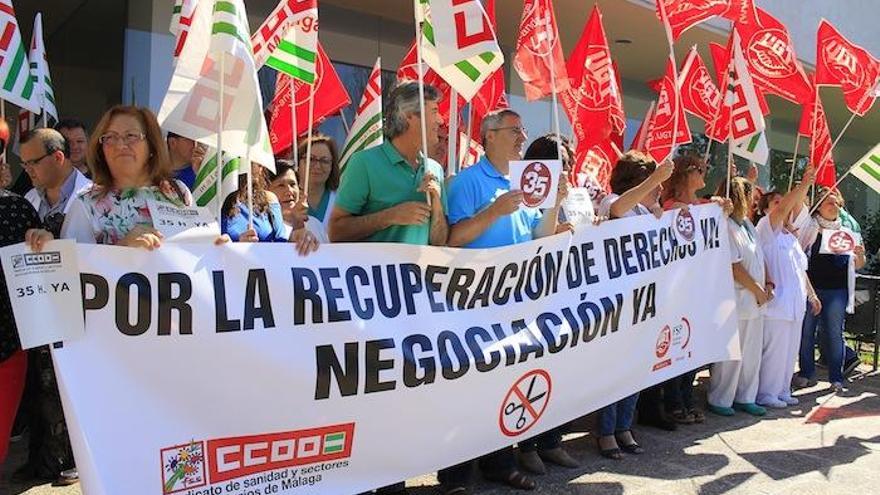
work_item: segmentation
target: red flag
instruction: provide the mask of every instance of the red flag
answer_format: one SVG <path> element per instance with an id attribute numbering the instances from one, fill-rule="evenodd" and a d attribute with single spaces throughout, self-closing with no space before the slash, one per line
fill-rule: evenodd
<path id="1" fill-rule="evenodd" d="M 727 69 L 729 59 L 728 48 L 716 43 L 712 42 L 709 45 L 715 71 L 716 79 L 719 83 L 725 78 L 724 74 Z M 770 114 L 770 109 L 763 92 L 760 88 L 755 87 L 755 90 L 762 114 L 766 116 Z M 719 87 L 719 92 L 723 89 Z M 728 45 L 731 43 L 728 39 Z"/>
<path id="2" fill-rule="evenodd" d="M 656 108 L 648 133 L 645 146 L 647 151 L 658 163 L 667 158 L 675 145 L 688 143 L 692 140 L 683 107 L 678 99 L 674 77 L 672 61 L 667 61 L 666 73 L 664 77 Z M 675 113 L 678 110 L 677 127 L 673 129 L 676 123 Z"/>
<path id="3" fill-rule="evenodd" d="M 810 128 L 811 132 L 810 151 L 810 161 L 817 169 L 816 184 L 829 187 L 834 185 L 836 181 L 836 170 L 831 150 L 832 142 L 826 116 L 820 98 L 816 98 L 812 106 L 810 112 L 812 115 Z"/>
<path id="4" fill-rule="evenodd" d="M 552 93 L 551 60 L 553 65 L 557 92 L 567 91 L 570 86 L 563 53 L 551 0 L 525 0 L 518 36 L 514 61 L 514 67 L 524 83 L 525 94 L 528 101 L 540 99 Z"/>
<path id="5" fill-rule="evenodd" d="M 330 60 L 319 42 L 314 93 L 314 128 L 325 118 L 338 113 L 340 109 L 350 104 L 351 100 Z M 280 71 L 277 79 L 275 96 L 271 104 L 270 139 L 274 154 L 279 154 L 290 147 L 292 141 L 290 88 L 291 78 Z M 296 105 L 296 116 L 297 132 L 302 135 L 308 131 L 309 101 L 312 90 L 311 86 L 298 80 L 293 80 Z"/>
<path id="6" fill-rule="evenodd" d="M 619 149 L 623 149 L 623 136 L 626 126 L 626 117 L 623 105 L 623 96 L 621 76 L 616 61 L 612 61 L 612 68 L 615 78 L 614 92 L 611 99 L 611 104 L 610 115 L 612 122 L 612 136 Z"/>
<path id="7" fill-rule="evenodd" d="M 450 113 L 451 93 L 451 87 L 442 77 L 424 63 L 424 83 L 433 87 L 438 90 L 442 96 L 439 106 L 439 113 L 442 121 L 448 125 Z M 418 68 L 417 49 L 415 40 L 401 62 L 397 72 L 397 77 L 398 81 L 402 81 L 406 80 L 413 81 L 418 81 Z M 460 112 L 466 101 L 459 95 L 456 111 Z"/>
<path id="8" fill-rule="evenodd" d="M 816 84 L 838 86 L 842 88 L 846 104 L 850 111 L 863 117 L 873 104 L 876 97 L 875 89 L 880 78 L 880 62 L 865 49 L 852 43 L 844 37 L 829 23 L 823 19 L 820 24 L 817 36 L 818 40 L 816 70 Z"/>
<path id="9" fill-rule="evenodd" d="M 815 98 L 818 98 L 817 87 L 814 86 L 813 99 L 806 104 L 802 105 L 802 111 L 798 129 L 798 134 L 802 136 L 808 137 L 812 136 L 813 112 L 815 104 Z M 814 82 L 814 75 L 809 76 L 811 84 Z"/>
<path id="10" fill-rule="evenodd" d="M 729 5 L 730 5 L 726 12 L 723 13 L 722 16 L 739 24 L 738 28 L 750 24 L 757 22 L 757 14 L 756 9 L 752 0 L 728 0 Z"/>
<path id="11" fill-rule="evenodd" d="M 689 53 L 681 72 L 681 96 L 683 109 L 708 123 L 712 121 L 721 105 L 722 99 L 721 94 L 695 47 Z"/>
<path id="12" fill-rule="evenodd" d="M 571 84 L 571 88 L 560 95 L 564 107 L 572 124 L 574 135 L 577 142 L 576 155 L 584 155 L 589 148 L 608 139 L 612 131 L 611 110 L 615 88 L 615 84 L 611 57 L 601 19 L 601 13 L 597 5 L 593 9 L 591 15 L 575 48 L 569 57 L 566 65 Z"/>
<path id="13" fill-rule="evenodd" d="M 506 96 L 504 73 L 503 68 L 498 68 L 482 86 L 471 101 L 472 109 L 471 117 L 472 121 L 468 123 L 471 139 L 481 144 L 480 127 L 481 123 L 486 114 L 497 109 L 506 108 L 509 106 Z M 495 0 L 487 0 L 485 4 L 485 9 L 494 29 L 496 29 L 495 12 Z"/>
<path id="14" fill-rule="evenodd" d="M 647 80 L 646 84 L 653 92 L 658 93 L 659 93 L 662 86 L 663 78 L 656 78 L 658 79 Z"/>
<path id="15" fill-rule="evenodd" d="M 795 103 L 804 104 L 812 100 L 813 89 L 795 53 L 791 37 L 786 27 L 778 20 L 762 9 L 755 8 L 756 17 L 755 22 L 737 23 L 736 27 L 741 37 L 741 46 L 756 86 L 766 93 L 774 94 Z"/>
<path id="16" fill-rule="evenodd" d="M 647 137 L 647 132 L 653 117 L 656 101 L 652 101 L 638 130 L 630 146 L 630 149 L 641 151 L 645 151 L 645 144 Z"/>
<path id="17" fill-rule="evenodd" d="M 588 148 L 579 148 L 575 155 L 575 166 L 573 172 L 573 181 L 576 186 L 590 188 L 592 197 L 594 189 L 599 189 L 606 192 L 610 191 L 609 181 L 613 169 L 619 158 L 620 154 L 611 140 L 607 139 Z"/>
<path id="18" fill-rule="evenodd" d="M 677 40 L 684 31 L 701 22 L 715 16 L 724 14 L 729 8 L 730 0 L 656 0 L 658 2 L 656 6 L 657 15 L 662 19 L 659 2 L 663 1 L 666 13 L 672 32 L 673 40 Z"/>

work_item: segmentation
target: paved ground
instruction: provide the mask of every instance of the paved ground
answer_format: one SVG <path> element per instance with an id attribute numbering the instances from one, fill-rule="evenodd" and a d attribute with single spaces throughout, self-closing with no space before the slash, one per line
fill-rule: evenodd
<path id="1" fill-rule="evenodd" d="M 597 455 L 591 417 L 577 422 L 573 432 L 566 437 L 565 445 L 583 464 L 577 469 L 551 468 L 548 475 L 537 478 L 540 484 L 536 495 L 582 494 L 587 495 L 656 494 L 660 495 L 781 494 L 802 495 L 839 494 L 843 495 L 880 494 L 880 372 L 859 375 L 849 385 L 849 390 L 836 396 L 830 394 L 826 383 L 798 392 L 802 405 L 779 411 L 771 411 L 764 419 L 756 419 L 740 413 L 730 419 L 709 415 L 705 424 L 685 427 L 672 433 L 636 426 L 635 435 L 648 452 L 640 457 L 629 456 L 622 461 L 607 460 Z M 0 475 L 0 495 L 81 495 L 79 487 L 54 488 L 49 485 L 28 486 L 8 485 L 5 481 L 12 464 L 21 463 L 22 444 L 14 444 L 11 458 Z M 408 481 L 410 495 L 432 495 L 438 492 L 435 476 L 425 476 Z M 474 492 L 481 495 L 494 495 L 511 492 L 501 486 L 480 483 Z M 704 388 L 707 377 L 703 372 L 700 379 Z"/>

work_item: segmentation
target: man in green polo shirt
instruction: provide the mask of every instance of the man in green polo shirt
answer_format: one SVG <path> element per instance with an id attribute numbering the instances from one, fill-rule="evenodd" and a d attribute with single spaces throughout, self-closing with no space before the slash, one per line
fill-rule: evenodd
<path id="1" fill-rule="evenodd" d="M 448 230 L 446 217 L 447 203 L 443 169 L 436 161 L 420 157 L 422 148 L 418 83 L 406 81 L 392 91 L 385 109 L 384 144 L 355 153 L 350 159 L 343 172 L 329 226 L 329 235 L 332 242 L 393 242 L 423 245 L 446 245 Z M 429 149 L 437 143 L 439 126 L 438 103 L 441 95 L 432 86 L 424 86 L 427 139 Z"/>

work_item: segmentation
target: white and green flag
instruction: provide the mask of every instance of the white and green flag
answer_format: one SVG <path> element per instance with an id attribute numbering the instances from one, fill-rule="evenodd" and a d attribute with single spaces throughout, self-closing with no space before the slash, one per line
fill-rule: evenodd
<path id="1" fill-rule="evenodd" d="M 358 108 L 356 116 L 344 145 L 339 162 L 341 167 L 344 167 L 350 157 L 356 152 L 381 144 L 383 140 L 382 105 L 381 72 L 380 58 L 378 58 L 371 73 Z"/>
<path id="2" fill-rule="evenodd" d="M 878 144 L 857 162 L 853 167 L 851 174 L 859 179 L 876 192 L 880 192 L 880 144 Z"/>
<path id="3" fill-rule="evenodd" d="M 318 17 L 317 0 L 282 0 L 250 39 L 253 46 L 255 63 L 258 69 L 265 64 L 307 84 L 314 84 L 316 77 L 317 45 L 318 39 Z"/>
<path id="4" fill-rule="evenodd" d="M 269 143 L 267 126 L 263 117 L 262 97 L 258 81 L 243 0 L 199 0 L 189 31 L 159 113 L 159 120 L 165 129 L 213 147 L 217 147 L 218 134 L 222 129 L 222 152 L 231 156 L 247 157 L 270 170 L 274 170 L 274 158 Z M 223 84 L 221 89 L 220 67 L 223 67 Z"/>
<path id="5" fill-rule="evenodd" d="M 215 211 L 218 207 L 217 182 L 217 150 L 212 148 L 206 152 L 205 159 L 196 176 L 192 193 L 197 206 L 207 208 L 211 211 Z M 219 200 L 221 206 L 223 200 L 230 194 L 238 189 L 238 177 L 240 173 L 240 159 L 224 153 L 224 163 L 222 169 L 222 177 L 221 192 Z"/>
<path id="6" fill-rule="evenodd" d="M 42 22 L 41 13 L 38 12 L 35 17 L 29 56 L 29 70 L 34 89 L 35 96 L 40 106 L 45 113 L 47 118 L 50 117 L 57 121 L 58 119 L 58 114 L 51 77 L 50 75 L 42 30 Z"/>
<path id="7" fill-rule="evenodd" d="M 746 139 L 734 142 L 734 146 L 732 152 L 736 155 L 744 158 L 754 163 L 762 165 L 766 165 L 769 157 L 769 148 L 766 136 L 766 132 L 762 131 Z"/>
<path id="8" fill-rule="evenodd" d="M 478 0 L 418 0 L 417 21 L 423 19 L 422 28 L 422 56 L 425 63 L 436 72 L 468 102 L 473 98 L 485 82 L 504 63 L 504 58 L 487 17 Z M 468 33 L 466 28 L 457 29 L 455 25 L 455 16 L 476 8 L 481 12 L 483 22 L 475 31 L 482 34 Z M 436 35 L 445 36 L 452 32 L 455 33 L 455 41 L 450 44 L 440 42 Z M 469 50 L 474 46 L 491 49 L 470 57 Z M 457 60 L 449 65 L 440 61 Z M 438 10 L 434 16 L 434 8 Z"/>
<path id="9" fill-rule="evenodd" d="M 0 26 L 2 30 L 4 43 L 0 43 L 0 98 L 22 108 L 38 114 L 41 110 L 40 105 L 35 93 L 25 46 L 23 42 L 11 0 L 0 0 Z"/>

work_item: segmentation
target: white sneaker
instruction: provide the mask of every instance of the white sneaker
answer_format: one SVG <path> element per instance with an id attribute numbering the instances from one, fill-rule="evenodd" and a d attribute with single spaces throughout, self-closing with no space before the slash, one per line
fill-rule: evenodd
<path id="1" fill-rule="evenodd" d="M 781 400 L 771 400 L 773 399 L 765 401 L 758 401 L 757 403 L 758 405 L 770 408 L 779 409 L 785 408 L 789 405 L 787 403 Z"/>
<path id="2" fill-rule="evenodd" d="M 790 406 L 794 406 L 799 404 L 799 400 L 796 398 L 792 396 L 788 395 L 789 396 L 780 396 L 779 399 L 784 402 L 788 405 Z"/>

